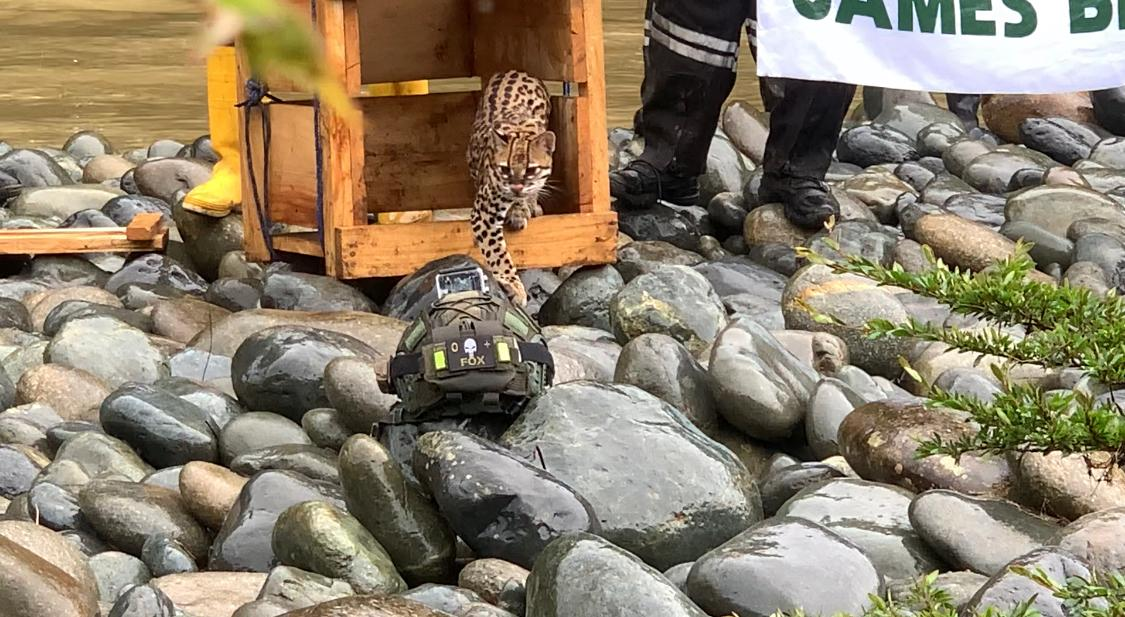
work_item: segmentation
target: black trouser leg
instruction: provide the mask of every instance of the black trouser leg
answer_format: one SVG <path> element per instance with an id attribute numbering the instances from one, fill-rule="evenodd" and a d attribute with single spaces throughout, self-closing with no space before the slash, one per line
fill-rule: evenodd
<path id="1" fill-rule="evenodd" d="M 946 93 L 948 108 L 960 118 L 966 129 L 972 129 L 979 126 L 978 113 L 981 100 L 981 95 L 960 94 Z"/>
<path id="2" fill-rule="evenodd" d="M 735 83 L 737 58 L 743 24 L 748 14 L 749 0 L 648 0 L 644 55 L 645 75 L 642 87 L 642 107 L 635 119 L 636 130 L 645 140 L 645 150 L 641 158 L 656 167 L 676 176 L 695 177 L 705 172 L 707 155 L 723 106 Z"/>
<path id="3" fill-rule="evenodd" d="M 773 174 L 823 180 L 830 165 L 842 126 L 855 93 L 855 86 L 848 84 L 790 79 L 763 78 L 760 84 L 764 105 L 771 114 L 769 134 L 763 164 L 764 171 Z M 752 2 L 752 18 L 747 26 L 752 52 L 756 58 L 756 2 Z"/>

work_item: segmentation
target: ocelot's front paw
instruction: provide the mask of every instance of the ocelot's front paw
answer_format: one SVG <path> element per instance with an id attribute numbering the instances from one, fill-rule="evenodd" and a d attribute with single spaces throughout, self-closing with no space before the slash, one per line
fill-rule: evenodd
<path id="1" fill-rule="evenodd" d="M 500 286 L 504 291 L 512 304 L 521 308 L 527 307 L 528 295 L 524 285 L 518 276 L 513 275 L 512 277 L 499 278 L 498 282 Z"/>
<path id="2" fill-rule="evenodd" d="M 506 218 L 505 225 L 508 229 L 515 231 L 519 231 L 526 228 L 530 219 L 532 216 L 532 212 L 526 204 L 516 204 L 511 207 Z"/>

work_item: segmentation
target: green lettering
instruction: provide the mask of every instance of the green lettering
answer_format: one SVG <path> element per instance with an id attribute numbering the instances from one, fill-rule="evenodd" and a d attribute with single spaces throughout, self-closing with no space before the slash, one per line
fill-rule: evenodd
<path id="1" fill-rule="evenodd" d="M 899 30 L 908 32 L 914 30 L 914 15 L 917 14 L 920 32 L 931 33 L 935 32 L 939 11 L 941 18 L 941 33 L 946 34 L 956 34 L 955 11 L 953 0 L 899 0 Z"/>
<path id="2" fill-rule="evenodd" d="M 961 29 L 961 33 L 967 35 L 973 35 L 994 36 L 996 33 L 996 24 L 991 21 L 982 21 L 977 18 L 976 13 L 983 10 L 986 11 L 992 9 L 992 0 L 962 0 L 960 9 L 962 24 Z"/>
<path id="3" fill-rule="evenodd" d="M 882 0 L 842 0 L 837 15 L 836 22 L 844 24 L 851 24 L 856 15 L 870 17 L 877 28 L 888 30 L 892 29 L 891 21 Z"/>
<path id="4" fill-rule="evenodd" d="M 806 18 L 814 20 L 821 20 L 829 14 L 831 7 L 831 0 L 793 0 L 796 9 L 800 15 Z"/>
<path id="5" fill-rule="evenodd" d="M 1017 12 L 1021 17 L 1021 21 L 1017 23 L 1009 23 L 1005 24 L 1004 36 L 1008 38 L 1020 38 L 1028 36 L 1034 33 L 1037 27 L 1037 13 L 1029 0 L 1002 0 L 1005 6 Z"/>
<path id="6" fill-rule="evenodd" d="M 1074 34 L 1099 32 L 1105 30 L 1111 22 L 1113 9 L 1109 0 L 1070 0 L 1071 17 L 1070 32 Z M 1086 17 L 1086 10 L 1093 7 L 1097 12 L 1093 17 Z"/>

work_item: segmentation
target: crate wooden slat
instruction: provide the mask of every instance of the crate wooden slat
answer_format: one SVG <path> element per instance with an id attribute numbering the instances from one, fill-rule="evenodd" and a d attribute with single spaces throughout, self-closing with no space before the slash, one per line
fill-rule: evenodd
<path id="1" fill-rule="evenodd" d="M 168 232 L 159 213 L 143 213 L 137 215 L 126 228 L 17 229 L 0 231 L 0 255 L 32 255 L 119 252 L 142 252 L 162 250 L 165 246 Z"/>
<path id="2" fill-rule="evenodd" d="M 324 107 L 318 126 L 308 100 L 269 104 L 270 150 L 265 152 L 260 110 L 251 110 L 251 129 L 242 136 L 245 162 L 252 158 L 259 191 L 264 192 L 265 156 L 269 156 L 268 217 L 271 222 L 306 228 L 319 226 L 315 209 L 317 189 L 314 131 L 319 132 L 322 145 L 323 247 L 317 234 L 287 234 L 273 237 L 275 250 L 323 257 L 328 275 L 346 278 L 404 275 L 434 259 L 457 253 L 477 254 L 466 221 L 367 224 L 370 214 L 384 221 L 388 213 L 468 209 L 473 195 L 465 155 L 479 95 L 474 89 L 395 96 L 365 96 L 365 86 L 390 82 L 447 79 L 480 84 L 499 70 L 522 69 L 550 83 L 567 82 L 570 91 L 552 99 L 551 129 L 559 136 L 550 192 L 540 201 L 546 214 L 520 233 L 509 233 L 514 261 L 521 268 L 613 262 L 616 248 L 616 217 L 609 205 L 601 6 L 599 0 L 318 0 L 317 26 L 323 37 L 327 59 L 363 112 L 363 128 L 346 124 Z M 252 199 L 249 174 L 244 174 L 245 249 L 250 259 L 268 260 L 267 240 Z M 285 91 L 290 84 L 266 78 L 271 89 Z M 290 0 L 307 14 L 308 0 Z"/>

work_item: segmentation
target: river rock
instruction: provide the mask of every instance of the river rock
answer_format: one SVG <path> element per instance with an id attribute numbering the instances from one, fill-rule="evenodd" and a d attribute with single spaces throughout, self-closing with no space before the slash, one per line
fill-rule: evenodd
<path id="1" fill-rule="evenodd" d="M 399 320 L 374 314 L 352 311 L 312 313 L 271 309 L 258 309 L 237 312 L 221 320 L 202 332 L 188 345 L 207 350 L 213 354 L 233 357 L 241 345 L 253 335 L 272 327 L 290 325 L 329 331 L 347 335 L 365 343 L 377 352 L 377 362 L 384 362 L 393 354 L 407 324 Z"/>
<path id="2" fill-rule="evenodd" d="M 768 115 L 761 111 L 751 103 L 744 101 L 733 101 L 725 107 L 721 119 L 722 130 L 738 150 L 755 164 L 762 164 L 770 127 Z"/>
<path id="3" fill-rule="evenodd" d="M 855 408 L 887 397 L 868 391 L 859 391 L 843 381 L 833 378 L 822 378 L 814 387 L 808 401 L 807 413 L 804 420 L 806 438 L 813 454 L 822 459 L 839 454 L 838 434 L 840 425 Z"/>
<path id="4" fill-rule="evenodd" d="M 526 586 L 530 572 L 515 564 L 496 559 L 485 558 L 472 561 L 462 569 L 458 576 L 458 586 L 475 593 L 487 602 L 517 614 L 523 614 L 526 595 Z"/>
<path id="5" fill-rule="evenodd" d="M 147 584 L 141 584 L 125 590 L 113 604 L 109 612 L 109 617 L 175 617 L 177 613 L 175 605 L 164 593 Z"/>
<path id="6" fill-rule="evenodd" d="M 170 393 L 147 384 L 126 384 L 116 390 L 103 401 L 100 411 L 100 421 L 106 433 L 127 443 L 148 462 L 158 468 L 172 467 L 194 461 L 214 462 L 219 459 L 218 437 L 209 422 L 208 416 L 204 410 Z"/>
<path id="7" fill-rule="evenodd" d="M 267 412 L 250 412 L 240 415 L 228 423 L 219 434 L 221 460 L 228 464 L 240 455 L 274 446 L 289 444 L 310 445 L 311 441 L 298 424 L 283 416 Z"/>
<path id="8" fill-rule="evenodd" d="M 320 447 L 338 451 L 353 433 L 344 423 L 338 411 L 330 408 L 322 408 L 309 411 L 302 418 L 301 426 L 314 444 Z"/>
<path id="9" fill-rule="evenodd" d="M 665 568 L 693 559 L 761 518 L 760 499 L 750 474 L 730 452 L 705 436 L 673 407 L 636 387 L 577 382 L 556 386 L 536 400 L 503 437 L 501 443 L 529 461 L 535 453 L 547 471 L 586 498 L 602 520 L 603 536 L 659 568 Z M 617 480 L 627 474 L 633 481 L 624 485 Z"/>
<path id="10" fill-rule="evenodd" d="M 1074 243 L 1064 237 L 1055 235 L 1033 224 L 1022 221 L 1013 221 L 1002 226 L 999 233 L 1012 240 L 1021 240 L 1031 244 L 1028 255 L 1042 268 L 1050 264 L 1057 264 L 1062 268 L 1066 268 L 1071 265 L 1075 248 Z"/>
<path id="11" fill-rule="evenodd" d="M 263 280 L 264 286 L 261 301 L 263 308 L 314 312 L 351 311 L 374 312 L 375 304 L 356 289 L 338 280 L 323 276 L 293 272 L 276 271 L 267 275 Z"/>
<path id="12" fill-rule="evenodd" d="M 764 474 L 761 481 L 761 491 L 764 511 L 767 517 L 772 517 L 793 497 L 807 487 L 823 485 L 835 479 L 844 477 L 843 473 L 830 465 L 819 463 L 792 463 L 782 464 L 777 469 L 771 465 Z"/>
<path id="13" fill-rule="evenodd" d="M 788 221 L 784 214 L 782 204 L 768 204 L 751 210 L 744 222 L 743 234 L 746 244 L 752 248 L 759 245 L 768 245 L 775 244 L 793 247 L 800 246 L 816 232 L 797 227 Z"/>
<path id="14" fill-rule="evenodd" d="M 98 156 L 114 152 L 112 145 L 103 135 L 95 131 L 84 130 L 75 133 L 68 138 L 62 149 L 82 164 L 87 165 L 89 161 Z"/>
<path id="15" fill-rule="evenodd" d="M 351 431 L 357 433 L 369 433 L 374 425 L 389 419 L 392 407 L 398 402 L 398 397 L 383 393 L 378 383 L 380 369 L 385 373 L 386 369 L 365 358 L 357 357 L 340 357 L 329 362 L 324 369 L 324 387 L 325 395 L 333 408 L 337 410 L 344 425 Z"/>
<path id="16" fill-rule="evenodd" d="M 915 226 L 914 236 L 919 243 L 930 246 L 936 255 L 948 265 L 974 271 L 980 271 L 990 267 L 1014 254 L 1015 243 L 1002 235 L 984 226 L 950 214 L 928 214 L 919 219 Z"/>
<path id="17" fill-rule="evenodd" d="M 44 331 L 44 325 L 47 318 L 57 307 L 69 301 L 80 300 L 89 303 L 119 308 L 123 305 L 116 296 L 98 287 L 79 285 L 50 290 L 24 299 L 30 314 L 33 326 L 39 331 Z"/>
<path id="18" fill-rule="evenodd" d="M 704 174 L 699 178 L 700 204 L 706 204 L 717 194 L 741 190 L 755 166 L 753 162 L 741 153 L 734 143 L 722 132 L 716 132 L 712 139 L 707 158 Z M 642 237 L 628 234 L 636 239 Z"/>
<path id="19" fill-rule="evenodd" d="M 700 229 L 691 219 L 665 203 L 660 203 L 648 208 L 619 213 L 619 224 L 621 232 L 639 241 L 663 241 L 684 250 L 695 250 L 699 245 Z"/>
<path id="20" fill-rule="evenodd" d="M 941 206 L 955 196 L 977 194 L 975 190 L 960 178 L 945 172 L 941 172 L 920 189 L 922 202 Z"/>
<path id="21" fill-rule="evenodd" d="M 201 296 L 207 289 L 207 283 L 200 275 L 173 258 L 157 253 L 150 253 L 137 258 L 129 262 L 108 280 L 105 286 L 106 290 L 116 294 L 131 284 L 166 286 L 185 293 Z"/>
<path id="22" fill-rule="evenodd" d="M 746 617 L 766 617 L 778 611 L 804 610 L 812 614 L 862 613 L 870 604 L 869 595 L 882 595 L 885 582 L 871 561 L 859 547 L 829 529 L 803 519 L 775 518 L 751 527 L 721 546 L 702 556 L 693 567 L 687 581 L 687 589 L 692 600 L 711 615 L 735 614 Z M 816 585 L 801 584 L 808 581 L 817 581 Z"/>
<path id="23" fill-rule="evenodd" d="M 278 517 L 272 536 L 273 551 L 282 563 L 348 582 L 356 592 L 363 594 L 391 594 L 403 591 L 408 588 L 395 569 L 390 557 L 374 537 L 355 519 L 348 514 L 324 502 L 307 501 L 288 508 Z"/>
<path id="24" fill-rule="evenodd" d="M 227 514 L 237 500 L 242 488 L 246 484 L 247 479 L 223 467 L 202 461 L 186 463 L 180 473 L 178 487 L 184 505 L 193 516 L 209 529 L 217 530 L 222 526 Z"/>
<path id="25" fill-rule="evenodd" d="M 525 567 L 531 567 L 539 553 L 554 539 L 571 532 L 600 532 L 600 526 L 596 515 L 588 502 L 546 471 L 516 458 L 500 448 L 470 434 L 444 431 L 435 431 L 422 436 L 414 453 L 413 467 L 416 475 L 429 490 L 446 520 L 476 555 L 507 560 Z M 505 504 L 499 510 L 488 504 Z"/>
<path id="26" fill-rule="evenodd" d="M 742 229 L 748 212 L 743 195 L 733 192 L 717 194 L 708 204 L 707 211 L 711 222 L 722 237 L 726 235 L 739 233 Z"/>
<path id="27" fill-rule="evenodd" d="M 50 186 L 25 190 L 10 205 L 12 213 L 19 216 L 46 217 L 56 217 L 64 220 L 77 213 L 89 209 L 99 210 L 110 200 L 122 194 L 120 191 L 109 190 L 97 185 L 75 185 L 56 187 Z"/>
<path id="28" fill-rule="evenodd" d="M 245 485 L 227 516 L 212 545 L 208 569 L 213 570 L 268 572 L 275 558 L 271 536 L 277 518 L 289 507 L 307 501 L 322 501 L 342 509 L 345 507 L 337 485 L 310 479 L 294 472 L 270 470 L 258 474 Z"/>
<path id="29" fill-rule="evenodd" d="M 889 222 L 896 203 L 903 194 L 917 194 L 916 190 L 910 185 L 897 177 L 889 170 L 878 168 L 874 168 L 850 178 L 843 183 L 843 188 L 847 195 L 862 204 L 881 221 Z M 843 204 L 841 204 L 842 218 L 855 218 L 843 216 Z"/>
<path id="30" fill-rule="evenodd" d="M 295 444 L 284 444 L 247 452 L 235 457 L 230 463 L 231 470 L 245 476 L 252 476 L 261 471 L 268 469 L 276 469 L 293 471 L 310 478 L 335 483 L 339 481 L 336 452 L 311 445 Z"/>
<path id="31" fill-rule="evenodd" d="M 110 154 L 100 154 L 90 159 L 83 168 L 82 182 L 88 184 L 98 184 L 108 181 L 117 181 L 128 171 L 136 167 L 133 163 L 119 156 Z"/>
<path id="32" fill-rule="evenodd" d="M 974 497 L 947 490 L 930 490 L 916 497 L 910 507 L 910 521 L 914 528 L 945 561 L 953 566 L 991 576 L 1001 571 L 1007 563 L 1018 557 L 1050 543 L 1059 530 L 1058 525 L 1050 520 L 1033 514 L 1006 500 Z"/>
<path id="33" fill-rule="evenodd" d="M 1098 142 L 1094 147 L 1090 155 L 1090 160 L 1110 168 L 1120 170 L 1125 168 L 1125 137 L 1109 137 Z"/>
<path id="34" fill-rule="evenodd" d="M 145 541 L 141 551 L 142 559 L 155 577 L 198 571 L 195 559 L 180 543 L 173 539 L 162 535 L 151 535 Z"/>
<path id="35" fill-rule="evenodd" d="M 339 456 L 341 480 L 348 509 L 374 536 L 385 548 L 407 581 L 413 583 L 446 580 L 452 570 L 454 551 L 453 533 L 427 497 L 406 481 L 399 466 L 391 457 L 388 451 L 373 438 L 366 435 L 355 435 L 346 442 Z"/>
<path id="36" fill-rule="evenodd" d="M 354 591 L 347 582 L 286 566 L 277 566 L 271 570 L 259 593 L 256 602 L 245 605 L 235 612 L 232 617 L 259 617 L 272 616 L 341 598 L 355 595 Z"/>
<path id="37" fill-rule="evenodd" d="M 726 322 L 726 315 L 720 300 L 707 280 L 697 272 L 685 266 L 669 266 L 656 272 L 639 276 L 630 281 L 613 299 L 610 305 L 610 317 L 617 340 L 623 344 L 644 333 L 665 333 L 677 339 L 694 352 L 699 352 L 712 341 Z"/>
<path id="38" fill-rule="evenodd" d="M 429 607 L 421 603 L 403 597 L 362 595 L 341 598 L 287 613 L 284 617 L 335 617 L 345 615 L 349 617 L 449 617 L 449 614 Z"/>
<path id="39" fill-rule="evenodd" d="M 955 141 L 964 137 L 965 133 L 963 126 L 959 123 L 945 122 L 936 122 L 921 129 L 918 133 L 916 145 L 920 157 L 942 157 Z"/>
<path id="40" fill-rule="evenodd" d="M 1045 171 L 1048 166 L 1026 154 L 1027 153 L 995 150 L 974 158 L 965 168 L 961 177 L 970 185 L 981 192 L 998 195 L 1007 192 L 1016 173 L 1026 169 L 1036 169 Z"/>
<path id="41" fill-rule="evenodd" d="M 0 177 L 7 176 L 23 187 L 54 187 L 73 184 L 73 181 L 62 167 L 48 155 L 38 150 L 22 149 L 14 149 L 0 156 Z"/>
<path id="42" fill-rule="evenodd" d="M 207 302 L 234 312 L 260 307 L 263 285 L 259 279 L 249 278 L 236 279 L 232 278 L 220 278 L 212 283 L 203 297 Z"/>
<path id="43" fill-rule="evenodd" d="M 914 142 L 918 140 L 922 130 L 935 124 L 940 123 L 961 128 L 961 122 L 957 115 L 933 103 L 920 102 L 903 102 L 889 106 L 884 106 L 880 113 L 872 120 L 875 125 L 888 127 L 904 134 Z"/>
<path id="44" fill-rule="evenodd" d="M 97 418 L 97 409 L 110 391 L 99 378 L 83 370 L 71 368 L 56 364 L 44 364 L 25 371 L 16 387 L 16 399 L 20 404 L 38 402 L 50 406 L 65 420 L 93 420 Z"/>
<path id="45" fill-rule="evenodd" d="M 554 541 L 542 554 L 527 582 L 527 617 L 562 617 L 566 615 L 604 615 L 619 611 L 623 615 L 660 615 L 664 617 L 705 617 L 705 613 L 696 606 L 677 588 L 659 573 L 629 553 L 601 538 L 586 534 L 574 534 Z"/>
<path id="46" fill-rule="evenodd" d="M 56 467 L 68 461 L 75 465 L 90 478 L 106 475 L 118 475 L 138 482 L 155 470 L 146 463 L 125 443 L 96 430 L 87 430 L 67 439 L 59 448 L 51 467 Z"/>
<path id="47" fill-rule="evenodd" d="M 1030 223 L 1058 236 L 1066 237 L 1069 227 L 1078 220 L 1094 218 L 1103 218 L 1116 223 L 1125 223 L 1125 210 L 1111 199 L 1090 189 L 1079 187 L 1055 185 L 1031 188 L 1011 197 L 1006 208 L 1006 216 L 1009 221 L 1020 221 Z"/>
<path id="48" fill-rule="evenodd" d="M 27 307 L 22 303 L 16 300 L 8 298 L 0 298 L 0 328 L 14 328 L 27 332 L 31 332 L 33 328 L 31 316 Z"/>
<path id="49" fill-rule="evenodd" d="M 85 584 L 66 572 L 63 565 L 52 561 L 49 556 L 42 553 L 39 546 L 27 546 L 16 540 L 0 535 L 0 600 L 5 608 L 5 613 L 14 617 L 37 617 L 47 615 L 54 617 L 96 617 L 98 613 L 96 589 Z M 92 574 L 89 579 L 92 584 Z"/>
<path id="50" fill-rule="evenodd" d="M 1119 467 L 1106 467 L 1109 457 L 1104 453 L 1091 453 L 1087 456 L 1079 455 L 1064 456 L 1057 452 L 1046 454 L 1031 453 L 1009 456 L 1016 470 L 1016 496 L 1020 502 L 1068 520 L 1074 520 L 1091 513 L 1112 508 L 1125 507 L 1125 472 Z"/>
<path id="51" fill-rule="evenodd" d="M 242 572 L 197 572 L 171 575 L 153 579 L 150 584 L 168 596 L 181 613 L 194 617 L 229 617 L 236 609 L 253 600 L 266 578 L 266 574 Z"/>
<path id="52" fill-rule="evenodd" d="M 938 435 L 946 442 L 964 437 L 970 429 L 962 418 L 939 408 L 929 408 L 920 403 L 907 400 L 884 400 L 861 406 L 846 417 L 839 430 L 839 441 L 841 452 L 851 466 L 864 479 L 895 484 L 916 492 L 937 488 L 946 488 L 969 494 L 1004 497 L 1008 494 L 1012 480 L 1010 467 L 1005 459 L 967 454 L 962 456 L 959 462 L 948 456 L 933 455 L 922 458 L 915 457 L 919 442 Z"/>
<path id="53" fill-rule="evenodd" d="M 580 326 L 545 326 L 542 331 L 555 364 L 554 384 L 583 380 L 611 382 L 622 348 L 611 333 L 597 329 Z"/>
<path id="54" fill-rule="evenodd" d="M 704 258 L 697 253 L 678 248 L 666 242 L 658 241 L 634 241 L 618 249 L 616 267 L 626 283 L 642 274 L 654 272 L 668 265 L 676 265 L 693 266 L 703 262 Z"/>
<path id="55" fill-rule="evenodd" d="M 166 224 L 172 223 L 170 207 L 164 202 L 155 198 L 136 195 L 121 195 L 113 198 L 102 206 L 101 211 L 119 226 L 127 226 L 137 214 L 146 213 L 157 213 L 162 214 Z"/>
<path id="56" fill-rule="evenodd" d="M 151 579 L 151 575 L 144 563 L 136 557 L 118 551 L 109 551 L 92 556 L 89 560 L 89 566 L 96 580 L 100 599 L 106 603 L 114 603 L 129 587 L 144 585 Z"/>
<path id="57" fill-rule="evenodd" d="M 1090 94 L 1085 92 L 1042 95 L 985 95 L 982 99 L 981 111 L 984 119 L 991 131 L 1006 141 L 1019 142 L 1019 126 L 1028 118 L 1062 117 L 1077 122 L 1094 123 L 1096 120 Z"/>
<path id="58" fill-rule="evenodd" d="M 973 572 L 961 571 L 959 572 L 945 572 L 937 575 L 933 581 L 932 588 L 944 591 L 949 595 L 949 602 L 955 609 L 960 610 L 987 581 L 988 577 Z M 908 605 L 912 593 L 917 583 L 916 581 L 900 581 L 888 584 L 888 595 L 899 605 Z"/>
<path id="59" fill-rule="evenodd" d="M 1121 532 L 1125 525 L 1125 508 L 1115 508 L 1085 515 L 1066 526 L 1047 544 L 1058 547 L 1082 559 L 1098 572 L 1109 572 L 1125 570 L 1125 536 Z"/>
<path id="60" fill-rule="evenodd" d="M 719 336 L 712 348 L 709 366 L 713 396 L 720 414 L 734 426 L 756 438 L 770 440 L 784 440 L 802 422 L 809 397 L 817 379 L 815 372 L 778 343 L 762 326 L 746 318 L 737 317 Z"/>
<path id="61" fill-rule="evenodd" d="M 183 508 L 176 492 L 155 486 L 111 480 L 94 480 L 80 492 L 80 503 L 87 518 L 99 535 L 122 550 L 136 556 L 140 556 L 144 543 L 148 536 L 159 534 L 178 540 L 196 560 L 202 561 L 207 552 L 209 541 L 208 535 Z"/>
<path id="62" fill-rule="evenodd" d="M 837 148 L 838 157 L 841 162 L 852 163 L 864 168 L 885 163 L 900 163 L 919 158 L 912 138 L 889 126 L 875 124 L 873 125 L 861 125 L 847 130 L 841 135 Z"/>
<path id="63" fill-rule="evenodd" d="M 241 404 L 234 398 L 223 391 L 206 383 L 188 378 L 175 376 L 159 380 L 155 385 L 159 388 L 201 409 L 206 413 L 211 427 L 218 433 L 233 419 L 245 412 Z"/>
<path id="64" fill-rule="evenodd" d="M 243 220 L 238 216 L 229 216 L 218 218 L 190 212 L 184 209 L 181 200 L 173 200 L 171 213 L 186 253 L 202 275 L 209 279 L 217 278 L 220 263 L 225 254 L 234 250 L 240 250 L 244 243 Z"/>
<path id="65" fill-rule="evenodd" d="M 0 496 L 10 499 L 27 492 L 38 474 L 51 461 L 33 448 L 23 445 L 0 445 Z"/>
<path id="66" fill-rule="evenodd" d="M 804 519 L 824 526 L 847 539 L 862 549 L 882 575 L 889 580 L 913 580 L 943 566 L 941 558 L 936 555 L 912 527 L 907 513 L 914 494 L 900 488 L 857 479 L 834 479 L 822 484 L 809 486 L 799 492 L 778 510 L 777 516 Z"/>
<path id="67" fill-rule="evenodd" d="M 63 326 L 72 321 L 97 317 L 109 317 L 143 332 L 148 333 L 152 331 L 152 320 L 148 315 L 123 308 L 87 302 L 82 300 L 68 300 L 59 305 L 49 312 L 43 322 L 43 330 L 46 335 L 52 337 L 56 336 Z"/>
<path id="68" fill-rule="evenodd" d="M 634 339 L 623 347 L 612 382 L 636 386 L 662 399 L 678 409 L 694 424 L 705 432 L 715 427 L 719 419 L 711 392 L 710 378 L 707 372 L 683 345 L 672 337 L 662 334 L 645 334 Z"/>
<path id="69" fill-rule="evenodd" d="M 613 330 L 609 314 L 611 301 L 625 284 L 617 269 L 612 266 L 600 266 L 577 271 L 567 278 L 542 306 L 538 316 L 539 323 L 546 325 L 580 325 L 608 331 Z"/>
<path id="70" fill-rule="evenodd" d="M 331 405 L 324 392 L 324 371 L 327 364 L 335 358 L 349 356 L 377 359 L 377 352 L 362 342 L 350 336 L 331 331 L 299 326 L 279 326 L 261 331 L 248 338 L 234 355 L 232 366 L 233 386 L 240 400 L 250 408 L 274 411 L 297 421 L 307 410 Z"/>
<path id="71" fill-rule="evenodd" d="M 217 306 L 188 297 L 184 297 L 171 300 L 160 300 L 153 304 L 151 313 L 154 333 L 181 343 L 188 343 L 204 329 L 228 315 L 230 311 Z"/>
<path id="72" fill-rule="evenodd" d="M 990 578 L 963 608 L 964 614 L 981 614 L 990 607 L 1002 612 L 1011 611 L 1018 605 L 1030 601 L 1030 608 L 1043 617 L 1064 617 L 1070 614 L 1062 599 L 1055 596 L 1039 584 L 1023 575 L 1009 570 L 1014 566 L 1023 567 L 1034 573 L 1039 568 L 1056 584 L 1064 586 L 1070 577 L 1080 577 L 1088 580 L 1092 577 L 1088 566 L 1076 557 L 1057 548 L 1043 548 L 1031 552 L 1012 561 Z"/>
<path id="73" fill-rule="evenodd" d="M 866 336 L 865 325 L 873 319 L 886 319 L 894 323 L 904 323 L 909 315 L 903 303 L 887 289 L 877 286 L 874 281 L 856 275 L 832 273 L 828 267 L 821 265 L 811 265 L 798 272 L 789 282 L 783 295 L 782 306 L 786 327 L 790 329 L 826 332 L 837 336 L 845 341 L 852 363 L 870 373 L 890 378 L 897 377 L 901 370 L 898 359 L 909 352 L 910 342 L 902 339 L 872 340 Z M 821 324 L 809 310 L 833 316 L 843 324 Z"/>
<path id="74" fill-rule="evenodd" d="M 916 190 L 920 191 L 936 177 L 935 173 L 919 163 L 910 161 L 898 165 L 894 171 L 895 176 L 905 181 L 909 184 Z M 956 178 L 950 174 L 949 177 Z"/>
<path id="75" fill-rule="evenodd" d="M 135 168 L 133 176 L 141 194 L 158 198 L 168 203 L 176 203 L 176 194 L 180 191 L 188 191 L 210 179 L 211 171 L 209 167 L 199 162 L 187 159 L 168 158 L 150 160 L 142 163 Z"/>
<path id="76" fill-rule="evenodd" d="M 1048 155 L 1055 160 L 1065 165 L 1072 165 L 1079 160 L 1089 158 L 1094 146 L 1110 134 L 1097 126 L 1080 123 L 1066 118 L 1053 117 L 1051 118 L 1028 118 L 1019 124 L 1020 141 L 1028 147 Z"/>

